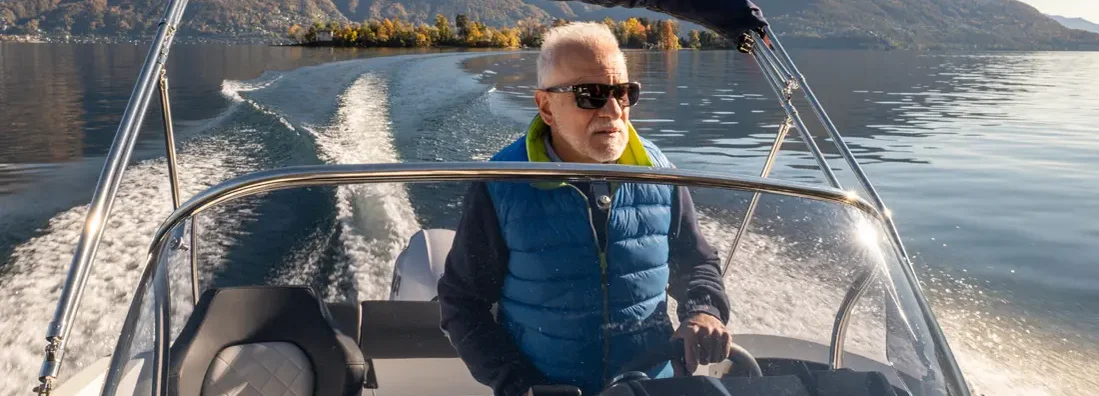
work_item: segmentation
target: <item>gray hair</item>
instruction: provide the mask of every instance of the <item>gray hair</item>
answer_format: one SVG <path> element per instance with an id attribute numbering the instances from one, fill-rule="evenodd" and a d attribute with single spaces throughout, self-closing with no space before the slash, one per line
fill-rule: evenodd
<path id="1" fill-rule="evenodd" d="M 539 56 L 537 60 L 537 69 L 538 87 L 547 88 L 544 84 L 549 77 L 555 64 L 558 50 L 563 47 L 577 44 L 592 47 L 610 46 L 616 49 L 620 46 L 616 37 L 604 23 L 598 22 L 575 22 L 550 29 L 544 34 Z M 618 56 L 625 62 L 624 55 L 618 50 Z"/>

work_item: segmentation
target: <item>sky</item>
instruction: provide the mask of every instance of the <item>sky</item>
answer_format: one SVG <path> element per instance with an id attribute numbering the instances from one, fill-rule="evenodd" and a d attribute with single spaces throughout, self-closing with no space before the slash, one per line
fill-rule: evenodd
<path id="1" fill-rule="evenodd" d="M 1036 8 L 1043 13 L 1072 17 L 1081 17 L 1095 23 L 1099 23 L 1099 0 L 1019 0 Z"/>

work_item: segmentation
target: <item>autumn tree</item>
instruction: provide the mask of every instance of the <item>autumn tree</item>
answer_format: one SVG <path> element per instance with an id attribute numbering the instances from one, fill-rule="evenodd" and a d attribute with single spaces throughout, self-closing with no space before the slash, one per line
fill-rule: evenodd
<path id="1" fill-rule="evenodd" d="M 657 44 L 658 48 L 666 50 L 676 50 L 680 48 L 678 33 L 678 23 L 672 20 L 664 20 L 659 25 L 659 40 Z"/>
<path id="2" fill-rule="evenodd" d="M 647 38 L 648 34 L 645 26 L 641 24 L 640 19 L 636 18 L 630 18 L 621 24 L 621 28 L 625 34 L 626 40 L 620 41 L 620 45 L 624 45 L 630 48 L 644 48 L 648 40 Z"/>
<path id="3" fill-rule="evenodd" d="M 305 30 L 301 26 L 296 24 L 292 24 L 287 32 L 287 37 L 295 42 L 300 43 L 304 41 Z"/>
<path id="4" fill-rule="evenodd" d="M 286 32 L 286 36 L 302 44 L 316 44 L 321 31 L 331 32 L 332 41 L 330 45 L 372 47 L 429 47 L 443 45 L 454 45 L 470 47 L 490 47 L 503 48 L 540 47 L 546 27 L 541 21 L 532 18 L 519 21 L 516 26 L 496 28 L 459 14 L 456 19 L 458 36 L 445 16 L 437 14 L 434 25 L 413 23 L 397 18 L 385 18 L 381 20 L 368 20 L 361 23 L 317 22 L 307 29 L 298 25 L 291 25 Z M 617 23 L 609 18 L 602 21 L 616 36 L 622 47 L 676 49 L 683 47 L 706 48 L 708 44 L 720 44 L 724 42 L 710 31 L 691 31 L 688 37 L 678 38 L 678 23 L 670 20 L 660 21 L 633 18 Z M 561 18 L 552 22 L 557 26 L 569 23 Z"/>
<path id="5" fill-rule="evenodd" d="M 604 21 L 604 22 L 608 27 L 614 35 L 620 46 L 624 45 L 628 42 L 628 37 L 624 24 L 621 22 L 617 22 L 613 20 L 608 16 Z"/>
<path id="6" fill-rule="evenodd" d="M 437 14 L 435 20 L 435 28 L 436 32 L 435 41 L 436 44 L 449 44 L 455 39 L 448 19 L 443 14 Z"/>
<path id="7" fill-rule="evenodd" d="M 437 29 L 421 24 L 416 29 L 414 45 L 416 47 L 430 47 L 435 45 L 436 41 L 435 37 L 438 37 L 439 33 Z"/>

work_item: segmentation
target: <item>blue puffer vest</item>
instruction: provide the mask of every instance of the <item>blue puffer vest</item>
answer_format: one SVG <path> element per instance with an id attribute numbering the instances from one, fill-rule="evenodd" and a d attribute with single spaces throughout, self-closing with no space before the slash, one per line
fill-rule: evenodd
<path id="1" fill-rule="evenodd" d="M 669 277 L 667 236 L 671 225 L 672 186 L 664 185 L 624 183 L 615 188 L 607 224 L 593 224 L 586 196 L 574 185 L 562 183 L 491 182 L 488 186 L 504 239 L 510 251 L 507 275 L 504 280 L 499 305 L 499 320 L 513 337 L 526 356 L 552 383 L 579 385 L 584 394 L 598 394 L 611 376 L 619 374 L 623 365 L 666 343 L 673 331 L 666 309 L 666 289 Z M 492 161 L 550 162 L 542 137 L 550 128 L 539 118 L 535 118 L 526 137 L 518 140 L 493 157 Z M 650 142 L 641 138 L 630 125 L 628 147 L 618 163 L 645 166 L 672 167 L 664 155 Z M 598 246 L 595 227 L 606 227 L 607 247 Z M 649 376 L 660 377 L 671 375 L 670 364 L 652 369 Z"/>

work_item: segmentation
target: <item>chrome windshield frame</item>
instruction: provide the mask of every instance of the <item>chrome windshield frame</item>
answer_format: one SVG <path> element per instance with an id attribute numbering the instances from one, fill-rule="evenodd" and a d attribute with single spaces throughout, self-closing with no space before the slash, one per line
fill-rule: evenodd
<path id="1" fill-rule="evenodd" d="M 155 296 L 165 282 L 152 283 L 166 272 L 159 259 L 164 248 L 169 245 L 172 230 L 211 207 L 245 197 L 273 191 L 305 187 L 376 183 L 462 182 L 491 181 L 534 182 L 587 181 L 632 182 L 681 185 L 691 187 L 734 189 L 748 192 L 773 194 L 835 203 L 853 208 L 878 221 L 884 221 L 885 217 L 873 204 L 855 194 L 833 188 L 772 179 L 676 169 L 615 165 L 598 165 L 563 163 L 486 162 L 432 162 L 428 163 L 406 163 L 300 166 L 250 173 L 218 184 L 194 196 L 169 215 L 157 228 L 147 254 L 144 269 L 122 330 L 123 334 L 136 330 L 140 315 L 132 314 L 139 311 L 146 290 L 153 286 Z M 116 360 L 131 355 L 130 345 L 122 336 L 112 355 Z M 157 348 L 167 348 L 169 335 L 162 331 L 154 333 L 153 345 Z M 104 383 L 117 383 L 122 370 L 109 370 Z M 946 380 L 952 387 L 964 380 L 951 374 L 953 370 L 946 368 Z M 833 340 L 832 350 L 842 354 L 843 337 Z M 928 332 L 941 334 L 941 329 L 932 322 L 927 322 Z M 155 309 L 168 310 L 171 306 L 159 298 Z M 914 284 L 911 291 L 922 299 L 919 286 Z M 891 243 L 893 254 L 900 258 L 902 252 Z M 936 343 L 936 353 L 942 353 L 947 346 Z M 841 307 L 838 315 L 845 316 L 848 310 Z M 907 265 L 899 265 L 905 273 L 911 270 Z M 154 376 L 154 383 L 163 376 Z M 922 312 L 925 319 L 930 312 Z M 119 360 L 111 365 L 123 363 Z"/>

